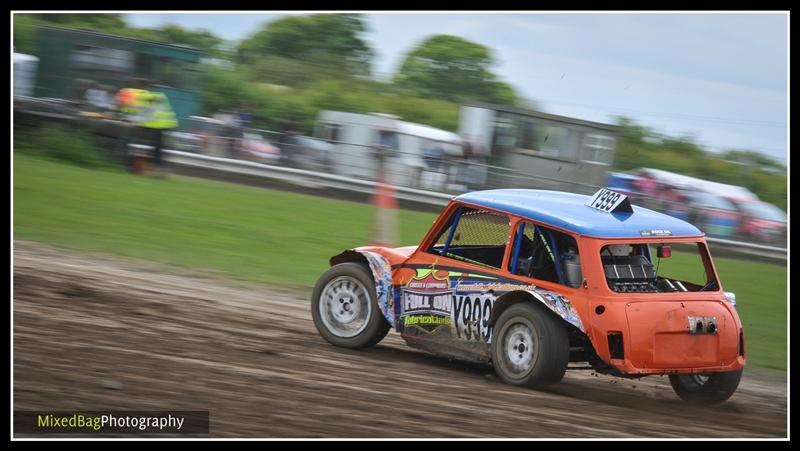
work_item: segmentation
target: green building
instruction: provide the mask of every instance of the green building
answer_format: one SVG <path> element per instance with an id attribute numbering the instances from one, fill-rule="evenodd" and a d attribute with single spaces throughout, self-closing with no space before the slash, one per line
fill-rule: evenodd
<path id="1" fill-rule="evenodd" d="M 200 80 L 200 63 L 204 55 L 201 51 L 188 47 L 141 40 L 89 31 L 54 27 L 40 27 L 38 50 L 39 63 L 34 96 L 39 97 L 73 99 L 82 98 L 86 79 L 112 86 L 115 91 L 125 87 L 131 87 L 132 79 L 142 78 L 152 81 L 154 90 L 165 93 L 180 122 L 199 111 L 198 91 Z"/>

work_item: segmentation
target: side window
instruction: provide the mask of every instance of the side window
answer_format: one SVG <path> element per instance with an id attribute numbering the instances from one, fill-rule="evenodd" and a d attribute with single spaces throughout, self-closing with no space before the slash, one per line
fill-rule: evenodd
<path id="1" fill-rule="evenodd" d="M 398 138 L 396 133 L 392 131 L 388 130 L 377 130 L 377 138 L 376 145 L 384 147 L 388 149 L 396 150 L 399 148 L 398 143 Z"/>
<path id="2" fill-rule="evenodd" d="M 134 61 L 134 54 L 129 51 L 83 45 L 74 45 L 71 57 L 72 68 L 84 75 L 91 73 L 115 73 L 117 74 L 126 73 L 133 69 Z"/>
<path id="3" fill-rule="evenodd" d="M 503 215 L 488 211 L 463 207 L 456 211 L 451 220 L 451 224 L 442 231 L 429 250 L 432 253 L 467 262 L 497 269 L 501 268 L 509 233 L 509 218 Z"/>
<path id="4" fill-rule="evenodd" d="M 317 137 L 326 141 L 331 142 L 335 142 L 340 141 L 340 132 L 341 126 L 338 124 L 322 123 L 319 127 Z"/>
<path id="5" fill-rule="evenodd" d="M 514 274 L 558 283 L 576 288 L 580 286 L 583 280 L 577 243 L 573 236 L 528 222 L 521 222 L 516 231 L 514 244 L 508 270 Z"/>
<path id="6" fill-rule="evenodd" d="M 613 164 L 613 155 L 615 143 L 614 138 L 608 136 L 597 134 L 587 134 L 584 139 L 585 152 L 584 157 L 588 161 L 609 165 Z"/>

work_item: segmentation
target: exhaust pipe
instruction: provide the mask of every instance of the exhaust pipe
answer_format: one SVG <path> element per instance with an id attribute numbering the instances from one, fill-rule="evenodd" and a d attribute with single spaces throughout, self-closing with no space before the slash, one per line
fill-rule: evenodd
<path id="1" fill-rule="evenodd" d="M 708 334 L 712 335 L 716 334 L 717 330 L 716 322 L 716 318 L 712 316 L 702 317 L 688 316 L 688 328 L 690 334 Z"/>

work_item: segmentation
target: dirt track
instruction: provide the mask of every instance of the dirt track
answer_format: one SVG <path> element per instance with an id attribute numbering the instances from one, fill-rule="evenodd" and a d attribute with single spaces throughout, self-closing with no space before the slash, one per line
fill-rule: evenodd
<path id="1" fill-rule="evenodd" d="M 542 392 L 512 387 L 495 380 L 489 367 L 451 362 L 410 349 L 392 333 L 377 347 L 359 352 L 329 346 L 314 330 L 306 292 L 294 293 L 153 264 L 59 250 L 34 243 L 15 241 L 14 258 L 14 410 L 50 409 L 55 410 L 207 410 L 211 412 L 211 436 L 287 437 L 786 437 L 787 415 L 785 374 L 746 369 L 741 387 L 729 402 L 717 408 L 692 408 L 683 404 L 673 393 L 665 376 L 628 380 L 596 375 L 591 371 L 569 371 L 563 382 Z"/>

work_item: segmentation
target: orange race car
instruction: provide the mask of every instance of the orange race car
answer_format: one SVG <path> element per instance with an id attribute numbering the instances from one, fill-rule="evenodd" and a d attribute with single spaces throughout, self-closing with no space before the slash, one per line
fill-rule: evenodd
<path id="1" fill-rule="evenodd" d="M 349 348 L 363 348 L 376 344 L 393 328 L 409 345 L 440 355 L 478 362 L 491 362 L 499 378 L 509 384 L 534 387 L 560 381 L 570 362 L 586 362 L 598 372 L 624 377 L 667 374 L 677 395 L 687 402 L 705 404 L 723 403 L 736 391 L 745 362 L 744 336 L 733 293 L 724 293 L 702 232 L 687 222 L 631 204 L 626 196 L 603 188 L 592 196 L 537 190 L 496 190 L 467 193 L 453 199 L 418 246 L 394 248 L 359 247 L 332 257 L 330 269 L 319 278 L 312 296 L 312 315 L 319 333 L 332 344 Z"/>

